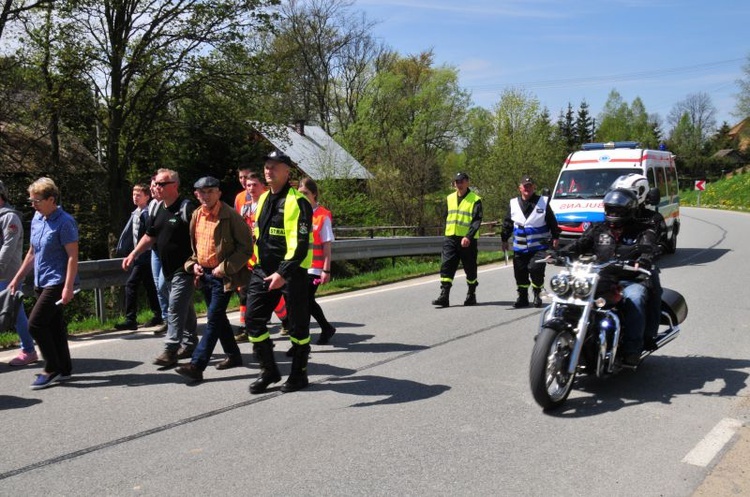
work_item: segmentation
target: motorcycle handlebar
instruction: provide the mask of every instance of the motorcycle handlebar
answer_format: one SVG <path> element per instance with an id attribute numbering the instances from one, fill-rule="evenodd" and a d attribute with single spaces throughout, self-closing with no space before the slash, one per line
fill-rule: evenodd
<path id="1" fill-rule="evenodd" d="M 636 272 L 651 277 L 652 272 L 639 266 L 637 261 L 631 261 L 611 260 L 596 264 L 596 259 L 594 256 L 590 262 L 593 263 L 598 269 L 602 269 L 606 267 L 615 267 L 627 271 Z M 549 264 L 562 265 L 568 267 L 572 266 L 575 261 L 570 255 L 563 255 L 555 253 L 551 253 L 541 260 Z"/>

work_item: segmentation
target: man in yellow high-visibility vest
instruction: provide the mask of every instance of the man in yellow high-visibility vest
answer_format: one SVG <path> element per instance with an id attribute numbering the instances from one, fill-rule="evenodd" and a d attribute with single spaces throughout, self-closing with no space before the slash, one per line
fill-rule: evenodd
<path id="1" fill-rule="evenodd" d="M 308 269 L 311 265 L 313 257 L 312 244 L 312 208 L 306 197 L 289 184 L 292 159 L 280 151 L 275 151 L 265 157 L 264 174 L 270 190 L 262 194 L 258 202 L 254 227 L 254 251 L 256 260 L 248 285 L 246 319 L 247 330 L 261 371 L 257 380 L 250 385 L 250 392 L 256 394 L 264 392 L 270 384 L 280 381 L 281 376 L 274 358 L 273 349 L 267 324 L 282 295 L 286 301 L 290 327 L 289 337 L 294 347 L 290 376 L 280 389 L 284 392 L 292 392 L 308 386 L 307 366 L 310 349 L 308 287 Z"/>
<path id="2" fill-rule="evenodd" d="M 467 278 L 468 292 L 463 305 L 468 306 L 476 304 L 477 269 L 478 239 L 483 214 L 481 197 L 469 188 L 469 176 L 465 173 L 459 171 L 454 178 L 453 184 L 456 191 L 447 197 L 447 203 L 448 211 L 446 219 L 445 237 L 442 252 L 442 263 L 440 273 L 441 292 L 438 298 L 432 301 L 433 306 L 444 307 L 449 306 L 449 296 L 454 276 L 460 260 Z"/>

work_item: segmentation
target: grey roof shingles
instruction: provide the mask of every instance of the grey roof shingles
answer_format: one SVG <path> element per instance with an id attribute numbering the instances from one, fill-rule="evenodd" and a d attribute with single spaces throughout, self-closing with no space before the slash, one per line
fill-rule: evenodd
<path id="1" fill-rule="evenodd" d="M 260 124 L 255 127 L 262 135 L 278 149 L 287 154 L 303 172 L 315 180 L 328 179 L 372 179 L 371 173 L 319 126 L 311 125 L 304 125 L 304 134 L 299 134 L 293 126 Z"/>

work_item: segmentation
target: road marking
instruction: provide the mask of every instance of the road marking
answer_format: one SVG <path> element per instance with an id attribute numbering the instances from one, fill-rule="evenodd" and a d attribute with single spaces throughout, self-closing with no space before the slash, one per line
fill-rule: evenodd
<path id="1" fill-rule="evenodd" d="M 738 429 L 742 426 L 742 422 L 736 419 L 728 418 L 724 418 L 683 458 L 682 462 L 696 466 L 705 467 L 709 465 L 714 458 L 732 438 Z"/>
<path id="2" fill-rule="evenodd" d="M 319 303 L 332 302 L 371 295 L 391 291 L 419 286 L 437 284 L 439 283 L 439 275 L 432 275 L 419 278 L 415 281 L 396 282 L 387 284 L 379 288 L 368 290 L 357 290 L 334 296 L 318 298 L 316 299 Z M 478 270 L 478 274 L 507 269 L 512 269 L 512 266 L 495 266 Z M 454 281 L 465 277 L 465 274 L 457 274 Z"/>

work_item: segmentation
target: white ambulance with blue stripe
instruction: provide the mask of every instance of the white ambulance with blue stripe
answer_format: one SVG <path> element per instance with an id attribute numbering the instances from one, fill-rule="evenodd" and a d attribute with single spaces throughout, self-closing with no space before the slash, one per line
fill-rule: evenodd
<path id="1" fill-rule="evenodd" d="M 604 221 L 603 198 L 610 186 L 618 177 L 632 173 L 642 174 L 648 179 L 650 188 L 657 187 L 661 197 L 657 206 L 649 206 L 662 214 L 667 226 L 667 232 L 662 242 L 667 252 L 672 253 L 676 250 L 678 233 L 680 227 L 678 178 L 673 154 L 665 150 L 655 150 L 639 148 L 638 142 L 624 141 L 622 142 L 594 143 L 585 144 L 580 151 L 575 151 L 568 156 L 564 163 L 550 198 L 550 203 L 562 231 L 560 239 L 562 243 L 576 240 L 592 223 Z"/>

